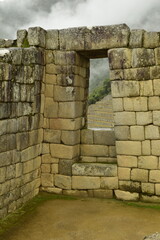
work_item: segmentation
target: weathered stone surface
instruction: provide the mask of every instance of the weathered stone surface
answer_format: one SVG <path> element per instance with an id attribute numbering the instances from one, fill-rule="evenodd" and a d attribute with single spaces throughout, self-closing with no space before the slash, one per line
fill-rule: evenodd
<path id="1" fill-rule="evenodd" d="M 150 111 L 146 112 L 137 112 L 136 115 L 137 125 L 146 125 L 151 124 L 153 120 L 152 121 L 153 116 L 152 118 L 152 112 Z"/>
<path id="2" fill-rule="evenodd" d="M 160 135 L 159 134 L 159 127 L 157 126 L 151 125 L 147 125 L 149 126 L 145 126 L 145 138 L 148 139 L 159 139 Z"/>
<path id="3" fill-rule="evenodd" d="M 23 47 L 24 42 L 27 36 L 27 30 L 18 30 L 17 33 L 17 47 Z"/>
<path id="4" fill-rule="evenodd" d="M 88 197 L 88 195 L 87 191 L 83 190 L 63 190 L 63 194 L 66 195 L 73 196 L 84 197 Z"/>
<path id="5" fill-rule="evenodd" d="M 124 155 L 131 155 L 136 156 L 137 154 L 137 156 L 141 155 L 141 142 L 139 141 L 116 141 L 116 148 L 117 154 Z"/>
<path id="6" fill-rule="evenodd" d="M 146 48 L 155 48 L 159 46 L 160 45 L 160 41 L 158 32 L 146 32 L 144 33 L 144 37 L 143 46 Z"/>
<path id="7" fill-rule="evenodd" d="M 42 173 L 41 178 L 41 183 L 43 187 L 49 187 L 53 186 L 54 182 L 53 174 L 47 173 Z"/>
<path id="8" fill-rule="evenodd" d="M 131 170 L 132 169 L 128 168 L 118 167 L 118 178 L 121 180 L 130 180 Z"/>
<path id="9" fill-rule="evenodd" d="M 129 46 L 132 48 L 138 48 L 142 47 L 143 41 L 143 36 L 145 31 L 144 30 L 140 30 L 138 29 L 136 30 L 131 30 L 130 33 L 130 37 Z"/>
<path id="10" fill-rule="evenodd" d="M 64 103 L 59 103 L 59 107 L 58 116 L 61 118 L 74 118 L 81 117 L 83 112 L 83 103 L 81 102 L 62 102 Z"/>
<path id="11" fill-rule="evenodd" d="M 66 144 L 67 145 L 75 145 L 80 143 L 80 131 L 78 130 L 76 131 L 62 131 L 61 135 L 61 139 L 62 143 Z"/>
<path id="12" fill-rule="evenodd" d="M 109 199 L 113 198 L 113 191 L 111 190 L 103 190 L 99 189 L 101 190 L 97 189 L 99 190 L 93 190 L 93 196 L 97 198 L 102 198 Z"/>
<path id="13" fill-rule="evenodd" d="M 151 149 L 152 155 L 156 155 L 159 156 L 160 154 L 160 150 L 159 145 L 160 147 L 159 143 L 160 145 L 160 140 L 152 140 L 151 143 L 151 147 L 152 151 Z"/>
<path id="14" fill-rule="evenodd" d="M 112 104 L 113 110 L 114 112 L 118 112 L 123 111 L 123 99 L 121 98 L 113 98 L 112 100 Z"/>
<path id="15" fill-rule="evenodd" d="M 127 48 L 123 48 L 119 49 L 112 49 L 108 51 L 109 65 L 111 70 L 112 69 L 120 69 L 131 68 L 131 50 Z"/>
<path id="16" fill-rule="evenodd" d="M 90 177 L 86 176 L 88 177 L 84 176 L 73 176 L 72 179 L 72 188 L 75 189 L 99 189 L 100 187 L 100 177 Z"/>
<path id="17" fill-rule="evenodd" d="M 142 155 L 151 155 L 151 144 L 149 140 L 144 140 L 146 141 L 142 141 Z"/>
<path id="18" fill-rule="evenodd" d="M 155 63 L 155 59 L 154 50 L 153 49 L 137 48 L 138 49 L 133 49 L 132 52 L 132 67 L 136 68 L 137 67 L 144 67 L 151 66 L 155 65 L 156 61 Z"/>
<path id="19" fill-rule="evenodd" d="M 32 27 L 34 28 L 29 28 L 28 31 L 28 39 L 29 45 L 34 46 L 45 47 L 45 39 L 46 31 L 43 29 L 39 27 Z"/>
<path id="20" fill-rule="evenodd" d="M 122 47 L 126 47 L 128 44 L 129 39 L 129 35 L 130 31 L 127 25 L 123 24 L 119 24 L 121 25 L 103 26 L 92 27 L 90 31 L 89 39 L 90 43 L 85 39 L 86 49 L 106 49 Z M 87 38 L 89 36 L 85 37 Z M 88 46 L 89 44 L 89 48 Z"/>
<path id="21" fill-rule="evenodd" d="M 69 146 L 61 144 L 51 144 L 50 147 L 50 149 L 52 157 L 66 159 L 64 158 L 68 159 L 72 159 L 78 156 L 79 154 L 79 145 Z"/>
<path id="22" fill-rule="evenodd" d="M 151 234 L 153 235 L 146 236 L 145 235 L 144 240 L 160 240 L 160 233 L 156 232 L 158 233 Z"/>
<path id="23" fill-rule="evenodd" d="M 46 49 L 52 49 L 54 50 L 59 48 L 58 37 L 58 30 L 47 30 L 46 33 Z"/>
<path id="24" fill-rule="evenodd" d="M 112 97 L 134 97 L 139 96 L 139 83 L 136 81 L 112 81 L 111 86 Z"/>
<path id="25" fill-rule="evenodd" d="M 142 192 L 144 193 L 153 195 L 155 192 L 155 191 L 154 188 L 155 190 L 154 184 L 150 183 L 142 183 Z"/>
<path id="26" fill-rule="evenodd" d="M 81 147 L 81 155 L 84 156 L 104 156 L 104 157 L 108 156 L 108 146 L 102 145 L 89 145 L 85 144 L 87 145 L 82 144 Z"/>
<path id="27" fill-rule="evenodd" d="M 55 175 L 55 186 L 56 186 L 62 189 L 71 189 L 71 177 L 62 175 Z"/>
<path id="28" fill-rule="evenodd" d="M 58 118 L 54 119 L 51 119 L 50 122 L 50 128 L 56 129 L 59 130 L 77 130 L 81 128 L 82 126 L 82 118 L 69 119 L 65 119 Z"/>
<path id="29" fill-rule="evenodd" d="M 139 194 L 137 193 L 131 193 L 126 191 L 116 190 L 115 189 L 115 194 L 117 199 L 123 200 L 126 201 L 137 201 L 139 198 Z"/>
<path id="30" fill-rule="evenodd" d="M 137 167 L 137 157 L 133 156 L 124 156 L 126 155 L 120 156 L 121 155 L 117 156 L 118 166 L 121 167 L 125 167 L 129 168 L 133 167 Z"/>
<path id="31" fill-rule="evenodd" d="M 73 175 L 82 176 L 102 176 L 113 177 L 117 176 L 117 166 L 114 164 L 110 164 L 92 163 L 74 163 L 72 167 L 72 173 Z"/>
<path id="32" fill-rule="evenodd" d="M 160 65 L 160 47 L 158 48 L 156 48 L 155 51 L 156 65 Z"/>
<path id="33" fill-rule="evenodd" d="M 60 143 L 61 133 L 59 130 L 45 129 L 44 132 L 44 142 L 53 143 Z"/>
<path id="34" fill-rule="evenodd" d="M 142 68 L 138 68 L 124 69 L 123 71 L 124 75 L 124 79 L 127 80 L 149 80 L 150 78 L 150 68 L 148 67 L 140 67 Z"/>
<path id="35" fill-rule="evenodd" d="M 62 192 L 62 189 L 53 187 L 41 187 L 41 190 L 49 193 L 58 194 L 59 195 L 60 194 L 61 196 Z"/>
<path id="36" fill-rule="evenodd" d="M 158 157 L 154 156 L 142 156 L 138 157 L 138 168 L 149 169 L 157 169 L 158 167 Z"/>
<path id="37" fill-rule="evenodd" d="M 59 168 L 58 166 L 59 172 L 59 174 L 63 175 L 72 176 L 72 166 L 75 162 L 76 159 L 71 160 L 65 159 L 60 159 L 59 164 Z"/>
<path id="38" fill-rule="evenodd" d="M 149 81 L 141 81 L 140 84 L 140 96 L 153 96 L 153 89 L 152 80 L 147 80 Z"/>
<path id="39" fill-rule="evenodd" d="M 150 173 L 149 177 L 149 181 L 155 183 L 160 182 L 160 170 L 151 170 Z"/>
<path id="40" fill-rule="evenodd" d="M 144 182 L 148 182 L 148 170 L 140 169 L 136 168 L 138 169 L 132 169 L 131 172 L 131 180 L 136 181 Z"/>
<path id="41" fill-rule="evenodd" d="M 93 132 L 94 134 L 94 143 L 98 145 L 108 145 L 110 146 L 115 145 L 115 136 L 114 131 L 95 131 Z"/>
<path id="42" fill-rule="evenodd" d="M 152 96 L 154 97 L 149 97 L 149 101 L 148 106 L 149 106 L 149 110 L 160 110 L 160 100 L 159 96 Z"/>
<path id="43" fill-rule="evenodd" d="M 51 98 L 46 98 L 45 101 L 44 116 L 48 118 L 53 118 L 58 117 L 58 103 L 53 101 L 53 99 Z"/>
<path id="44" fill-rule="evenodd" d="M 93 144 L 93 135 L 94 131 L 89 129 L 82 129 L 81 132 L 81 143 L 84 144 Z"/>
<path id="45" fill-rule="evenodd" d="M 130 128 L 131 140 L 144 140 L 144 127 L 142 126 L 131 126 Z"/>
<path id="46" fill-rule="evenodd" d="M 118 177 L 102 177 L 101 180 L 101 188 L 110 189 L 110 190 L 117 189 L 118 189 Z"/>
<path id="47" fill-rule="evenodd" d="M 123 111 L 125 112 L 118 112 L 114 113 L 114 118 L 115 124 L 116 126 L 123 125 L 135 125 L 136 123 L 136 117 L 135 112 L 127 112 Z"/>
<path id="48" fill-rule="evenodd" d="M 115 126 L 114 129 L 115 134 L 115 138 L 118 140 L 129 140 L 130 138 L 130 131 L 128 126 Z"/>
<path id="49" fill-rule="evenodd" d="M 153 124 L 156 125 L 160 126 L 160 111 L 153 111 Z"/>
<path id="50" fill-rule="evenodd" d="M 59 86 L 55 86 L 54 89 L 54 100 L 57 101 L 63 102 L 66 101 L 66 102 L 69 101 L 79 101 L 84 100 L 84 88 L 68 86 L 67 87 Z"/>

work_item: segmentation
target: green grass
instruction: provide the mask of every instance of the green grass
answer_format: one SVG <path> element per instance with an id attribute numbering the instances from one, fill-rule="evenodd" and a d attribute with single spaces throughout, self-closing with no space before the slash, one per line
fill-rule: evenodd
<path id="1" fill-rule="evenodd" d="M 59 195 L 56 195 L 42 192 L 31 200 L 27 202 L 24 206 L 17 210 L 13 213 L 9 214 L 7 217 L 2 220 L 0 220 L 0 236 L 1 236 L 6 233 L 13 228 L 20 225 L 29 215 L 33 214 L 38 206 L 44 202 L 50 200 L 58 200 L 56 199 L 65 200 L 76 200 L 77 198 L 75 197 Z"/>

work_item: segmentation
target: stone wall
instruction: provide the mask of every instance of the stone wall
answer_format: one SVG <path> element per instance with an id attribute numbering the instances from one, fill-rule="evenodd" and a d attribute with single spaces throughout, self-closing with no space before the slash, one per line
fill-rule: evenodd
<path id="1" fill-rule="evenodd" d="M 55 193 L 89 196 L 113 197 L 115 195 L 119 199 L 129 200 L 160 201 L 160 152 L 159 148 L 160 142 L 159 128 L 160 104 L 159 98 L 160 94 L 159 74 L 160 64 L 160 44 L 159 33 L 149 32 L 142 30 L 130 30 L 124 23 L 120 25 L 76 28 L 46 31 L 39 27 L 17 31 L 17 40 L 0 40 L 0 155 L 0 217 L 4 217 L 8 213 L 13 211 L 38 193 L 39 189 Z M 112 81 L 112 91 L 115 131 L 99 131 L 87 130 L 87 104 L 89 77 L 89 58 L 109 57 L 110 77 Z"/>
<path id="2" fill-rule="evenodd" d="M 34 47 L 24 48 L 16 48 L 13 47 L 0 50 L 0 218 L 5 216 L 9 213 L 12 212 L 34 196 L 39 192 L 40 182 L 41 150 L 41 145 L 43 138 L 43 132 L 42 128 L 43 120 L 43 116 L 41 113 L 41 102 L 42 82 L 44 63 L 43 51 Z"/>

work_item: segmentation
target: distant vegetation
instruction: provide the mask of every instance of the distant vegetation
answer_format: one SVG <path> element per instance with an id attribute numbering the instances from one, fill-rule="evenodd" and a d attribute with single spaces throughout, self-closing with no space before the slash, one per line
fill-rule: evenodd
<path id="1" fill-rule="evenodd" d="M 111 92 L 111 86 L 110 81 L 108 78 L 104 80 L 99 82 L 98 86 L 93 89 L 89 94 L 88 102 L 89 106 L 91 104 L 93 104 L 102 99 Z"/>

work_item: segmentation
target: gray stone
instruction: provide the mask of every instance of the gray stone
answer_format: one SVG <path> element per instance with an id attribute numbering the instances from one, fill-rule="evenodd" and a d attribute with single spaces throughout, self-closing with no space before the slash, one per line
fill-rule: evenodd
<path id="1" fill-rule="evenodd" d="M 107 145 L 111 146 L 115 145 L 115 135 L 114 131 L 106 131 L 102 130 L 104 131 L 94 131 L 94 143 L 97 144 Z"/>
<path id="2" fill-rule="evenodd" d="M 72 167 L 72 174 L 76 176 L 102 176 L 113 177 L 117 176 L 117 166 L 115 164 L 91 163 L 74 163 Z"/>
<path id="3" fill-rule="evenodd" d="M 57 49 L 59 48 L 58 35 L 58 30 L 47 30 L 46 35 L 46 49 Z"/>
<path id="4" fill-rule="evenodd" d="M 34 46 L 45 47 L 45 39 L 46 31 L 40 27 L 31 27 L 33 28 L 29 28 L 28 31 L 28 39 L 29 45 Z"/>
<path id="5" fill-rule="evenodd" d="M 160 233 L 157 232 L 151 235 L 147 236 L 146 237 L 145 235 L 144 240 L 160 240 Z"/>
<path id="6" fill-rule="evenodd" d="M 27 30 L 18 30 L 17 33 L 17 47 L 23 47 L 25 39 L 26 39 L 27 35 Z"/>
<path id="7" fill-rule="evenodd" d="M 138 48 L 142 47 L 143 41 L 143 36 L 145 31 L 143 30 L 139 30 L 139 29 L 137 30 L 131 30 L 129 45 L 131 48 Z"/>
<path id="8" fill-rule="evenodd" d="M 72 166 L 75 162 L 75 160 L 61 159 L 59 161 L 59 174 L 63 175 L 72 176 Z"/>

